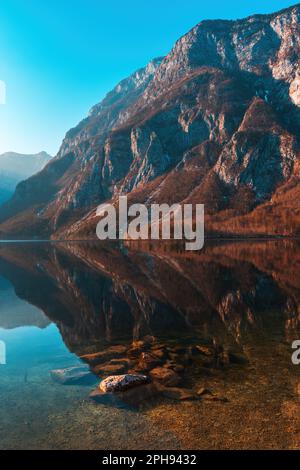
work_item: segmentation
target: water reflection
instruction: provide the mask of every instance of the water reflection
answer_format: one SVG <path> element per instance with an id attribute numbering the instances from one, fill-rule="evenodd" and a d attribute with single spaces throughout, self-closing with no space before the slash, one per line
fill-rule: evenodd
<path id="1" fill-rule="evenodd" d="M 190 254 L 159 245 L 150 251 L 133 246 L 123 247 L 86 243 L 11 245 L 0 246 L 0 274 L 14 286 L 17 297 L 30 303 L 30 312 L 26 312 L 23 304 L 24 325 L 31 321 L 41 326 L 51 319 L 59 328 L 65 342 L 71 350 L 80 353 L 94 344 L 105 344 L 122 339 L 137 341 L 147 335 L 159 336 L 176 336 L 196 332 L 223 342 L 231 342 L 242 345 L 244 338 L 275 331 L 287 340 L 299 326 L 300 318 L 298 311 L 300 299 L 300 250 L 297 242 L 270 241 L 250 244 L 243 242 L 211 245 L 197 255 Z M 9 327 L 8 322 L 19 322 L 16 313 L 12 319 L 6 297 L 14 301 L 13 310 L 17 311 L 15 299 L 5 293 L 5 282 L 1 279 L 1 327 Z"/>
<path id="2" fill-rule="evenodd" d="M 298 368 L 291 364 L 291 343 L 300 335 L 300 244 L 296 241 L 267 241 L 210 243 L 198 254 L 186 252 L 174 244 L 143 245 L 131 244 L 124 246 L 97 243 L 15 244 L 0 245 L 0 340 L 11 329 L 24 325 L 30 325 L 46 331 L 59 331 L 64 349 L 54 355 L 56 362 L 42 357 L 48 378 L 50 369 L 85 366 L 97 377 L 136 371 L 151 377 L 151 384 L 135 393 L 122 397 L 128 406 L 141 405 L 140 412 L 153 414 L 152 421 L 158 425 L 154 412 L 167 403 L 181 402 L 181 412 L 190 416 L 197 411 L 201 403 L 209 403 L 211 408 L 201 415 L 202 423 L 209 422 L 214 416 L 214 407 L 223 406 L 219 419 L 220 426 L 227 425 L 233 412 L 230 406 L 246 407 L 244 400 L 248 399 L 250 406 L 248 420 L 253 426 L 247 441 L 240 441 L 240 447 L 246 447 L 262 439 L 255 428 L 261 421 L 256 413 L 274 413 L 282 413 L 283 402 L 286 408 L 284 420 L 290 419 L 291 410 L 297 403 Z M 295 441 L 286 445 L 272 428 L 273 424 L 269 422 L 264 444 L 274 446 L 277 438 L 280 447 L 295 446 Z M 194 448 L 204 446 L 207 441 L 194 429 L 193 436 L 186 436 L 185 448 L 193 442 Z M 63 401 L 89 396 L 77 383 L 79 388 L 68 388 Z M 212 446 L 220 448 L 232 447 L 230 439 L 216 432 Z M 231 424 L 233 436 L 238 433 L 240 412 L 235 411 L 235 424 Z M 104 406 L 112 406 L 106 400 L 94 393 L 94 400 Z M 168 430 L 180 434 L 178 423 L 168 425 Z M 146 443 L 154 439 L 149 425 L 145 438 Z M 185 405 L 191 398 L 192 407 L 188 413 Z M 72 382 L 77 371 L 68 371 Z M 128 446 L 127 439 L 119 444 L 123 448 Z M 85 370 L 80 368 L 80 374 L 85 375 Z M 167 412 L 172 417 L 173 408 Z M 33 432 L 32 440 L 38 439 Z"/>

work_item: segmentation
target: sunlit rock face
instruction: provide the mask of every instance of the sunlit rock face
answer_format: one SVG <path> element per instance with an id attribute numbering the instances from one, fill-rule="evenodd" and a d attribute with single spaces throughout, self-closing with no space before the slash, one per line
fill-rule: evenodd
<path id="1" fill-rule="evenodd" d="M 227 217 L 246 216 L 245 222 L 235 221 L 234 230 L 260 231 L 251 219 L 253 208 L 262 207 L 263 219 L 269 214 L 268 231 L 274 234 L 276 224 L 279 231 L 293 233 L 298 230 L 298 221 L 292 213 L 293 225 L 287 226 L 284 221 L 287 208 L 295 198 L 295 192 L 299 182 L 299 137 L 300 125 L 299 70 L 300 6 L 296 6 L 268 15 L 258 15 L 235 21 L 203 21 L 178 40 L 168 55 L 153 61 L 121 82 L 100 103 L 93 107 L 88 117 L 68 132 L 55 159 L 43 172 L 21 184 L 14 196 L 3 209 L 0 217 L 2 233 L 13 235 L 21 231 L 24 235 L 36 233 L 55 237 L 95 236 L 95 221 L 89 217 L 100 202 L 116 198 L 120 193 L 128 193 L 132 199 L 141 202 L 175 202 L 188 201 L 205 203 L 214 229 L 225 213 Z M 225 230 L 233 230 L 230 222 Z"/>

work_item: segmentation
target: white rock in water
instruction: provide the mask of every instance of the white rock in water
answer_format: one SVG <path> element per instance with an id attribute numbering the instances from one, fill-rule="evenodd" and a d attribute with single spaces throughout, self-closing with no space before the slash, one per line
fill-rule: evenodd
<path id="1" fill-rule="evenodd" d="M 59 369 L 50 371 L 50 375 L 54 381 L 64 385 L 82 385 L 87 384 L 87 385 L 96 381 L 96 376 L 91 373 L 88 365 L 82 364 L 63 369 Z"/>
<path id="2" fill-rule="evenodd" d="M 108 377 L 101 382 L 99 386 L 100 390 L 104 392 L 119 392 L 127 390 L 130 388 L 148 383 L 149 379 L 147 376 L 141 375 L 126 374 L 124 375 L 112 376 Z"/>

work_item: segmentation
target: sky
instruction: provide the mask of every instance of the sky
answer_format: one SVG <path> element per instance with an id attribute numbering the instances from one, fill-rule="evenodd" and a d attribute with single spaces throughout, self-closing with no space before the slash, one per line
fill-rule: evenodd
<path id="1" fill-rule="evenodd" d="M 101 100 L 119 81 L 146 64 L 152 58 L 167 54 L 177 39 L 203 19 L 237 19 L 256 13 L 269 13 L 293 5 L 297 1 L 277 0 L 251 0 L 247 1 L 219 0 L 210 1 L 184 0 L 126 0 L 1 0 L 0 5 L 0 154 L 7 151 L 14 151 L 22 153 L 36 153 L 44 150 L 55 156 L 66 132 L 86 116 L 90 108 Z M 6 84 L 6 104 L 1 104 L 3 91 L 1 81 Z"/>

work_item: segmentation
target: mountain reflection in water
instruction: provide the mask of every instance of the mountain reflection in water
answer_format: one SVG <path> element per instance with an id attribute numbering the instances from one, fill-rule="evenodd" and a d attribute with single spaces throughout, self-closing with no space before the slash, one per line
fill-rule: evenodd
<path id="1" fill-rule="evenodd" d="M 0 295 L 9 282 L 18 298 L 24 301 L 24 312 L 14 320 L 11 302 L 0 302 L 0 329 L 31 325 L 45 329 L 51 321 L 57 327 L 64 343 L 71 354 L 64 366 L 85 362 L 99 379 L 113 373 L 138 372 L 149 375 L 162 386 L 163 392 L 152 400 L 147 394 L 141 402 L 137 393 L 129 398 L 141 405 L 135 412 L 131 407 L 108 412 L 110 403 L 89 401 L 84 408 L 75 401 L 88 398 L 89 390 L 52 385 L 64 391 L 64 408 L 46 401 L 52 381 L 42 391 L 32 383 L 29 397 L 40 393 L 43 409 L 49 409 L 44 417 L 50 427 L 42 433 L 33 415 L 30 439 L 24 443 L 14 420 L 20 419 L 17 412 L 9 420 L 10 393 L 12 400 L 19 400 L 17 392 L 12 391 L 14 380 L 12 371 L 5 379 L 5 366 L 0 370 L 3 380 L 0 389 L 2 431 L 5 435 L 1 441 L 4 448 L 17 445 L 21 448 L 102 448 L 107 440 L 109 448 L 137 448 L 135 441 L 139 435 L 140 448 L 296 448 L 299 440 L 299 399 L 297 393 L 299 369 L 291 363 L 291 343 L 300 337 L 300 244 L 296 241 L 273 240 L 269 241 L 210 243 L 198 254 L 186 252 L 174 243 L 154 244 L 63 243 L 0 244 Z M 115 427 L 120 425 L 119 413 L 126 413 L 126 420 L 138 413 L 141 424 L 120 439 Z M 85 432 L 85 438 L 76 438 L 76 425 L 64 422 L 66 409 L 73 413 L 76 402 L 77 422 Z M 101 424 L 89 432 L 92 416 L 102 408 Z M 161 378 L 162 369 L 170 371 L 170 384 Z M 102 429 L 107 420 L 114 431 L 113 436 Z M 56 411 L 61 418 L 50 421 L 50 407 L 52 415 Z M 47 358 L 47 373 L 56 366 Z M 228 432 L 225 437 L 221 430 L 225 425 Z M 242 431 L 241 426 L 247 426 L 246 436 Z M 26 413 L 21 407 L 18 414 Z"/>

